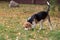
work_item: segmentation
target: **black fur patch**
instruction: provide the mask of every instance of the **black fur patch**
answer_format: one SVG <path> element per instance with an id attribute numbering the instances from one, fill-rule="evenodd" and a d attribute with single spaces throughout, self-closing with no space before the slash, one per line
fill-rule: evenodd
<path id="1" fill-rule="evenodd" d="M 38 21 L 42 20 L 46 18 L 48 14 L 48 12 L 42 11 L 43 12 L 38 12 L 38 13 L 31 16 L 31 18 L 27 20 L 29 23 L 30 21 L 31 25 L 34 20 L 35 19 Z"/>

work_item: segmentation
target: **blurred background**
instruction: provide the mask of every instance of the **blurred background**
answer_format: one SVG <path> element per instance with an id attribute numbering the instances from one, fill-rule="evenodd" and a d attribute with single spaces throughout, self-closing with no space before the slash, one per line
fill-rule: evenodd
<path id="1" fill-rule="evenodd" d="M 47 0 L 13 0 L 13 3 L 11 4 L 11 0 L 0 0 L 0 40 L 60 40 L 60 0 L 48 0 L 50 2 L 50 11 L 49 14 L 50 14 L 51 23 L 52 23 L 53 29 L 51 32 L 49 28 L 48 21 L 45 21 L 43 26 L 44 26 L 44 30 L 41 30 L 39 33 L 37 33 L 38 28 L 39 29 L 40 26 L 39 26 L 39 24 L 37 24 L 37 27 L 33 30 L 26 31 L 24 30 L 23 25 L 25 21 L 27 20 L 27 18 L 34 14 L 38 12 L 47 10 L 47 5 L 46 2 L 47 2 Z M 13 6 L 11 7 L 11 5 Z M 13 5 L 12 4 L 13 4 Z"/>

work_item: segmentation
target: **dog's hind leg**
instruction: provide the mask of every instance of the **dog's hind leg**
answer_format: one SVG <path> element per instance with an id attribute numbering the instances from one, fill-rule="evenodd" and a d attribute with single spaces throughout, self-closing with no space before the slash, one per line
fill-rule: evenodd
<path id="1" fill-rule="evenodd" d="M 47 17 L 49 24 L 50 30 L 52 30 L 52 26 L 49 14 Z"/>

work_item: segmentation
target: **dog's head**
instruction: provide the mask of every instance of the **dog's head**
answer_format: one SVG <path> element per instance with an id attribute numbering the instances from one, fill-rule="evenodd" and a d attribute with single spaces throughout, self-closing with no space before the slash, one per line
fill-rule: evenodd
<path id="1" fill-rule="evenodd" d="M 24 29 L 26 30 L 30 30 L 32 25 L 30 22 L 25 22 L 23 25 Z"/>

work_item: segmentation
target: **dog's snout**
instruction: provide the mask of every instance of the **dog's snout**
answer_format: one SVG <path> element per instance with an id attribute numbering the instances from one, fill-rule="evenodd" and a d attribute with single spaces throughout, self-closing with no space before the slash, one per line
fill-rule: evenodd
<path id="1" fill-rule="evenodd" d="M 24 30 L 28 30 L 28 28 L 24 28 Z"/>

